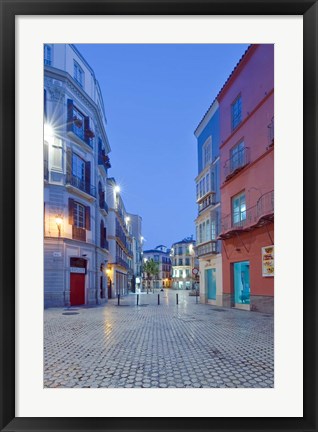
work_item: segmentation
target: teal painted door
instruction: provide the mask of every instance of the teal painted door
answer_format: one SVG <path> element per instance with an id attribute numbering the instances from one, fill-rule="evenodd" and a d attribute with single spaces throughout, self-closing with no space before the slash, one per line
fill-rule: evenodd
<path id="1" fill-rule="evenodd" d="M 234 296 L 236 304 L 250 304 L 250 265 L 249 261 L 234 263 Z"/>
<path id="2" fill-rule="evenodd" d="M 216 300 L 216 269 L 214 268 L 212 269 L 205 270 L 205 280 L 207 296 L 208 300 Z"/>

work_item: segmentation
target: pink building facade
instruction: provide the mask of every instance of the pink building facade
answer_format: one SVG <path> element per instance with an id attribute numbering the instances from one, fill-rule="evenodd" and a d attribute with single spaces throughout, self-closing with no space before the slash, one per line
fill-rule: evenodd
<path id="1" fill-rule="evenodd" d="M 274 45 L 263 44 L 261 45 L 251 45 L 236 67 L 217 97 L 219 103 L 220 123 L 221 210 L 221 224 L 219 237 L 222 241 L 223 295 L 223 306 L 273 313 L 274 307 Z"/>

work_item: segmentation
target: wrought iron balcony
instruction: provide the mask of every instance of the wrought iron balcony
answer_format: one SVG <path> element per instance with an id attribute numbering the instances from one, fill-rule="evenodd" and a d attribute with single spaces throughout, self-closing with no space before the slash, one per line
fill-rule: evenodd
<path id="1" fill-rule="evenodd" d="M 270 191 L 262 195 L 257 202 L 257 204 L 243 211 L 229 214 L 223 217 L 221 223 L 222 229 L 219 238 L 228 238 L 232 236 L 235 232 L 242 231 L 249 231 L 253 229 L 261 226 L 265 224 L 274 220 L 274 191 Z"/>
<path id="2" fill-rule="evenodd" d="M 210 241 L 203 243 L 202 243 L 196 247 L 196 253 L 198 258 L 199 258 L 205 255 L 214 254 L 218 253 L 217 246 L 217 241 L 215 240 L 210 240 Z"/>
<path id="3" fill-rule="evenodd" d="M 106 170 L 110 168 L 111 168 L 110 160 L 108 156 L 107 155 L 106 156 L 104 151 L 102 151 L 98 153 L 98 164 L 104 167 L 105 169 Z"/>
<path id="4" fill-rule="evenodd" d="M 68 131 L 83 142 L 87 144 L 89 147 L 93 148 L 93 143 L 94 133 L 89 129 L 85 129 L 82 123 L 77 118 L 73 118 L 71 122 L 69 123 L 68 124 Z"/>
<path id="5" fill-rule="evenodd" d="M 248 147 L 244 147 L 244 148 L 240 150 L 229 159 L 225 162 L 224 168 L 224 172 L 226 180 L 230 179 L 233 176 L 242 169 L 248 164 L 250 163 L 250 150 Z"/>
<path id="6" fill-rule="evenodd" d="M 99 206 L 101 210 L 104 210 L 107 214 L 108 212 L 108 206 L 106 202 L 105 201 L 105 195 L 103 192 L 99 197 Z"/>
<path id="7" fill-rule="evenodd" d="M 207 208 L 216 204 L 215 193 L 213 193 L 209 195 L 198 205 L 198 213 L 200 213 L 206 209 Z"/>
<path id="8" fill-rule="evenodd" d="M 116 263 L 121 266 L 127 269 L 129 268 L 127 267 L 129 267 L 127 262 L 122 258 L 118 256 L 116 256 Z"/>
<path id="9" fill-rule="evenodd" d="M 96 197 L 96 190 L 95 186 L 94 186 L 89 183 L 84 181 L 80 178 L 70 174 L 68 174 L 66 179 L 66 183 L 71 185 L 76 188 L 94 197 Z"/>

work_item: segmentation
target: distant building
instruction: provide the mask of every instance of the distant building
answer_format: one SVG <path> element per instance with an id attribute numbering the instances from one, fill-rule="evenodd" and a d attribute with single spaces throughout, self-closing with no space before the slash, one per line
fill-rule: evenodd
<path id="1" fill-rule="evenodd" d="M 200 299 L 202 303 L 208 303 L 216 305 L 222 305 L 222 267 L 221 242 L 217 240 L 219 234 L 221 209 L 220 204 L 220 159 L 219 155 L 220 137 L 219 111 L 218 102 L 214 101 L 203 118 L 195 131 L 195 135 L 197 139 L 198 167 L 198 175 L 195 180 L 196 184 L 196 200 L 198 207 L 198 214 L 196 220 L 196 255 L 199 260 L 200 292 Z"/>
<path id="2" fill-rule="evenodd" d="M 44 44 L 44 209 L 44 306 L 68 306 L 88 304 L 98 304 L 107 301 L 107 280 L 106 267 L 108 259 L 108 248 L 106 228 L 108 215 L 108 208 L 105 194 L 108 169 L 110 168 L 109 154 L 110 148 L 106 132 L 106 121 L 101 91 L 93 70 L 74 46 L 66 44 Z"/>
<path id="3" fill-rule="evenodd" d="M 107 224 L 109 248 L 109 257 L 107 269 L 108 277 L 108 297 L 114 297 L 118 295 L 127 295 L 130 288 L 133 274 L 133 258 L 132 231 L 129 214 L 127 213 L 120 193 L 120 189 L 114 178 L 107 178 L 107 200 L 109 204 L 109 212 Z"/>
<path id="4" fill-rule="evenodd" d="M 223 304 L 229 307 L 266 312 L 273 312 L 274 308 L 274 44 L 257 44 L 250 46 L 219 93 L 218 97 L 220 116 L 221 199 L 222 211 L 220 237 L 223 243 L 222 265 L 223 269 Z"/>
<path id="5" fill-rule="evenodd" d="M 138 215 L 133 214 L 129 213 L 128 216 L 130 219 L 132 242 L 133 259 L 132 263 L 133 277 L 131 283 L 131 290 L 136 293 L 136 289 L 141 289 L 142 277 L 141 266 L 142 268 L 142 246 L 143 242 L 142 231 L 142 218 Z"/>
<path id="6" fill-rule="evenodd" d="M 172 265 L 172 289 L 190 289 L 194 288 L 195 280 L 194 275 L 192 271 L 198 264 L 195 255 L 195 240 L 193 240 L 193 237 L 189 237 L 177 242 L 172 245 L 170 253 Z"/>
<path id="7" fill-rule="evenodd" d="M 143 262 L 152 259 L 158 264 L 159 273 L 157 277 L 152 281 L 152 288 L 167 288 L 171 287 L 171 261 L 169 251 L 166 246 L 160 245 L 154 249 L 148 250 L 143 251 Z M 144 273 L 143 278 L 144 282 L 146 282 L 146 276 Z"/>

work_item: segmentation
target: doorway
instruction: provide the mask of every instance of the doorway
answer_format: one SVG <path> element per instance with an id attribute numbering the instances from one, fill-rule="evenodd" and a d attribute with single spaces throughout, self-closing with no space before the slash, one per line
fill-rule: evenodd
<path id="1" fill-rule="evenodd" d="M 71 273 L 70 278 L 70 300 L 71 306 L 76 306 L 85 304 L 85 274 L 79 273 Z"/>
<path id="2" fill-rule="evenodd" d="M 234 300 L 235 306 L 240 305 L 250 305 L 250 265 L 249 261 L 244 261 L 242 262 L 238 262 L 233 264 L 234 290 Z"/>

